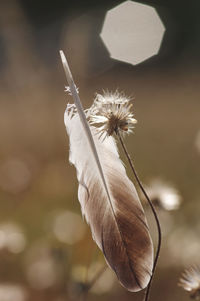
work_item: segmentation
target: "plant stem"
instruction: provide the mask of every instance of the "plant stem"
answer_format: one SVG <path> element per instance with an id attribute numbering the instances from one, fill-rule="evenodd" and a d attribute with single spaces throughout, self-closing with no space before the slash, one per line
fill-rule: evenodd
<path id="1" fill-rule="evenodd" d="M 121 144 L 128 161 L 135 177 L 137 182 L 147 201 L 151 209 L 155 219 L 157 227 L 158 233 L 158 243 L 154 261 L 152 273 L 147 289 L 145 294 L 144 301 L 148 301 L 149 299 L 150 291 L 153 278 L 155 270 L 158 260 L 160 252 L 161 246 L 161 242 L 162 238 L 160 222 L 159 221 L 158 216 L 154 207 L 141 182 L 135 168 L 130 156 L 124 143 L 119 131 L 116 131 L 116 134 Z"/>
<path id="2" fill-rule="evenodd" d="M 104 265 L 95 275 L 91 281 L 87 284 L 86 285 L 86 289 L 85 287 L 82 297 L 82 299 L 80 300 L 85 301 L 87 300 L 88 293 L 90 290 L 95 284 L 101 276 L 105 271 L 107 269 L 107 265 Z"/>

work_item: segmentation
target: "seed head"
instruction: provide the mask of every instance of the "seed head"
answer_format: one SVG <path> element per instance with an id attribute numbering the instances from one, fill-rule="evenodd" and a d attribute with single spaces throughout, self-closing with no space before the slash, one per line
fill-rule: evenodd
<path id="1" fill-rule="evenodd" d="M 190 297 L 196 300 L 199 300 L 200 298 L 200 267 L 198 266 L 193 266 L 184 271 L 181 278 L 180 279 L 178 285 L 182 287 L 185 290 L 189 292 L 190 292 Z"/>
<path id="2" fill-rule="evenodd" d="M 107 92 L 102 95 L 101 94 L 97 94 L 93 104 L 90 110 L 90 115 L 89 120 L 90 124 L 100 125 L 99 130 L 100 134 L 105 134 L 108 136 L 113 135 L 115 132 L 120 131 L 130 133 L 133 128 L 135 123 L 137 123 L 136 119 L 133 118 L 133 114 L 131 111 L 132 104 L 129 103 L 131 99 L 124 96 L 125 95 L 116 91 L 115 93 L 111 93 Z"/>
<path id="3" fill-rule="evenodd" d="M 156 179 L 152 180 L 149 187 L 147 187 L 147 191 L 150 198 L 153 203 L 160 209 L 167 211 L 177 210 L 180 207 L 182 200 L 180 195 L 176 188 L 171 185 L 167 183 L 166 183 L 160 179 Z"/>

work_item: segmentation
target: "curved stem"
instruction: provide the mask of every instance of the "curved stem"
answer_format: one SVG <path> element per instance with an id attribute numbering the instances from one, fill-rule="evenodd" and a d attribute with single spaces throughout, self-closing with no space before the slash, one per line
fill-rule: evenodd
<path id="1" fill-rule="evenodd" d="M 118 137 L 129 163 L 137 182 L 147 201 L 151 209 L 155 219 L 157 227 L 158 233 L 158 243 L 156 252 L 154 260 L 153 268 L 152 273 L 145 295 L 144 301 L 148 301 L 149 299 L 150 291 L 153 278 L 155 270 L 158 260 L 160 252 L 162 236 L 160 223 L 155 209 L 152 203 L 143 186 L 136 171 L 133 163 L 125 145 L 119 131 L 116 131 L 116 133 L 117 137 Z"/>

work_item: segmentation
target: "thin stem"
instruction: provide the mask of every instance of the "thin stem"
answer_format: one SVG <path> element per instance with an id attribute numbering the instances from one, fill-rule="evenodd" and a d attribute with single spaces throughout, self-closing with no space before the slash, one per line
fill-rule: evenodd
<path id="1" fill-rule="evenodd" d="M 91 281 L 87 284 L 86 284 L 82 297 L 82 299 L 80 300 L 85 301 L 87 300 L 88 293 L 90 290 L 95 284 L 99 279 L 104 272 L 106 271 L 107 267 L 107 265 L 104 265 L 95 275 Z"/>
<path id="2" fill-rule="evenodd" d="M 161 229 L 160 223 L 155 209 L 141 182 L 135 168 L 130 156 L 124 143 L 119 131 L 116 131 L 116 135 L 117 135 L 119 140 L 121 144 L 125 154 L 127 158 L 129 163 L 137 182 L 147 201 L 152 211 L 156 222 L 158 233 L 158 243 L 154 261 L 152 273 L 147 289 L 145 294 L 144 301 L 148 301 L 149 299 L 150 291 L 153 278 L 155 270 L 159 256 L 161 247 L 161 242 L 162 238 Z"/>
<path id="3" fill-rule="evenodd" d="M 107 265 L 104 265 L 97 273 L 93 278 L 88 285 L 88 290 L 90 290 L 98 280 L 101 276 L 106 270 L 107 269 Z"/>
<path id="4" fill-rule="evenodd" d="M 86 264 L 86 270 L 84 282 L 86 285 L 88 282 L 89 266 L 90 266 L 94 256 L 95 252 L 95 246 L 92 240 L 90 239 L 89 249 L 88 256 Z"/>

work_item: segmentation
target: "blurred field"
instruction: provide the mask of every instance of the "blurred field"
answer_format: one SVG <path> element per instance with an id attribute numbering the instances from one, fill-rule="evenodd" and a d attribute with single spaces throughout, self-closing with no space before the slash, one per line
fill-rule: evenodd
<path id="1" fill-rule="evenodd" d="M 65 79 L 58 52 L 60 48 L 66 52 L 85 108 L 91 105 L 96 92 L 101 93 L 103 88 L 113 91 L 118 89 L 134 97 L 135 116 L 138 122 L 133 135 L 126 137 L 127 145 L 143 182 L 147 187 L 153 179 L 158 179 L 175 188 L 182 201 L 179 210 L 172 211 L 159 210 L 163 233 L 163 242 L 161 255 L 152 290 L 152 300 L 188 300 L 188 295 L 176 285 L 184 268 L 193 263 L 200 263 L 200 223 L 199 219 L 200 205 L 200 118 L 199 57 L 197 53 L 199 42 L 194 39 L 184 46 L 178 54 L 171 45 L 171 53 L 162 52 L 160 57 L 151 59 L 135 67 L 110 59 L 106 50 L 95 35 L 103 19 L 103 13 L 98 13 L 100 21 L 96 24 L 91 4 L 84 8 L 84 19 L 88 22 L 86 27 L 81 27 L 79 32 L 76 22 L 83 13 L 83 9 L 77 12 L 73 6 L 68 7 L 66 16 L 50 18 L 45 24 L 34 24 L 32 17 L 27 12 L 27 5 L 23 6 L 18 0 L 0 2 L 0 68 L 0 135 L 1 139 L 0 158 L 0 301 L 47 300 L 51 301 L 78 300 L 78 294 L 81 289 L 80 283 L 93 276 L 105 261 L 93 242 L 88 227 L 81 217 L 80 208 L 77 198 L 77 182 L 74 168 L 68 164 L 68 139 L 64 128 L 63 117 L 66 104 L 73 101 L 64 91 Z M 119 284 L 111 272 L 107 271 L 89 295 L 88 300 L 141 300 L 143 293 L 133 294 L 125 291 Z M 154 239 L 156 241 L 155 227 L 151 214 L 144 203 Z M 102 3 L 99 12 L 105 11 L 108 5 Z M 196 36 L 200 27 L 196 23 Z M 97 29 L 91 32 L 92 26 Z"/>

